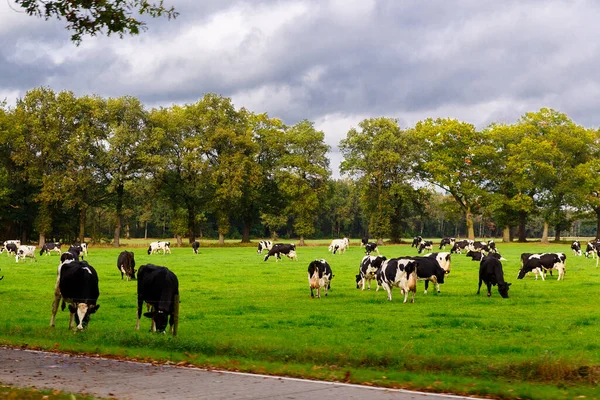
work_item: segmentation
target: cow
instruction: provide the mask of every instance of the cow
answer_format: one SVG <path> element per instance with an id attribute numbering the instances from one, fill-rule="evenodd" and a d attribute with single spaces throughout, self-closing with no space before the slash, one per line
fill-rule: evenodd
<path id="1" fill-rule="evenodd" d="M 442 268 L 436 258 L 438 257 L 420 256 L 410 256 L 408 257 L 402 257 L 419 261 L 419 267 L 417 271 L 418 280 L 424 280 L 425 282 L 424 294 L 427 294 L 429 283 L 430 280 L 435 286 L 437 293 L 440 293 L 439 284 L 443 284 L 445 276 L 448 272 Z"/>
<path id="2" fill-rule="evenodd" d="M 349 240 L 348 238 L 344 238 L 342 239 L 334 239 L 329 246 L 328 251 L 334 253 L 332 254 L 336 254 L 339 250 L 341 252 L 339 253 L 344 253 L 347 248 L 349 248 Z"/>
<path id="3" fill-rule="evenodd" d="M 600 248 L 600 242 L 596 241 L 589 241 L 586 246 L 585 257 L 587 258 L 591 257 L 590 256 L 595 259 L 598 248 Z"/>
<path id="4" fill-rule="evenodd" d="M 419 254 L 423 252 L 423 250 L 433 251 L 433 242 L 431 241 L 423 241 L 419 244 L 418 248 L 418 252 Z"/>
<path id="5" fill-rule="evenodd" d="M 281 258 L 281 254 L 289 256 L 292 251 L 293 258 L 297 260 L 296 251 L 295 253 L 296 248 L 295 244 L 274 244 L 267 254 L 264 258 L 264 261 L 267 261 L 269 257 L 276 256 L 276 262 Z"/>
<path id="6" fill-rule="evenodd" d="M 81 253 L 84 254 L 86 255 L 84 256 L 88 256 L 88 243 L 83 242 L 78 245 L 81 247 Z"/>
<path id="7" fill-rule="evenodd" d="M 483 282 L 485 282 L 487 289 L 487 296 L 491 297 L 491 287 L 498 285 L 498 291 L 502 298 L 508 298 L 508 291 L 511 284 L 504 281 L 502 266 L 500 260 L 493 256 L 487 256 L 482 259 L 480 263 L 479 280 L 479 284 L 477 294 L 480 294 L 480 289 Z"/>
<path id="8" fill-rule="evenodd" d="M 23 245 L 18 247 L 15 258 L 17 263 L 19 262 L 19 259 L 31 258 L 33 262 L 34 259 L 37 263 L 37 260 L 35 254 L 36 250 L 36 246 L 29 246 Z"/>
<path id="9" fill-rule="evenodd" d="M 462 251 L 466 249 L 468 250 L 468 247 L 474 243 L 473 241 L 466 239 L 465 239 L 455 242 L 455 243 L 451 249 L 451 253 L 462 254 Z"/>
<path id="10" fill-rule="evenodd" d="M 469 251 L 480 252 L 484 254 L 484 255 L 490 252 L 490 248 L 486 242 L 476 241 L 470 241 L 469 246 L 468 244 L 467 248 Z"/>
<path id="11" fill-rule="evenodd" d="M 45 243 L 40 250 L 40 256 L 44 254 L 44 251 L 48 256 L 51 250 L 52 251 L 58 252 L 59 255 L 61 255 L 61 243 L 57 242 L 53 243 Z"/>
<path id="12" fill-rule="evenodd" d="M 582 254 L 581 247 L 579 241 L 575 241 L 571 244 L 571 248 L 575 256 L 581 256 Z"/>
<path id="13" fill-rule="evenodd" d="M 78 260 L 78 255 L 76 255 L 68 251 L 61 253 L 60 262 L 62 263 L 68 260 Z"/>
<path id="14" fill-rule="evenodd" d="M 308 278 L 311 296 L 313 298 L 315 297 L 313 291 L 316 290 L 316 297 L 320 299 L 320 289 L 323 288 L 326 297 L 330 288 L 331 281 L 334 276 L 330 266 L 325 259 L 315 260 L 310 263 L 308 267 Z"/>
<path id="15" fill-rule="evenodd" d="M 440 250 L 445 248 L 446 245 L 448 245 L 452 248 L 454 246 L 456 239 L 457 238 L 445 237 L 441 240 L 439 247 Z"/>
<path id="16" fill-rule="evenodd" d="M 356 277 L 357 289 L 361 288 L 364 292 L 367 281 L 368 281 L 368 289 L 370 289 L 371 280 L 376 279 L 377 270 L 381 268 L 382 263 L 386 260 L 386 256 L 372 256 L 366 255 L 362 260 L 359 269 L 359 273 Z M 379 288 L 379 284 L 377 290 L 377 292 Z"/>
<path id="17" fill-rule="evenodd" d="M 424 239 L 420 236 L 416 236 L 418 237 L 414 237 L 412 242 L 411 247 L 413 247 L 418 248 L 420 244 L 423 240 Z"/>
<path id="18" fill-rule="evenodd" d="M 263 250 L 269 251 L 273 246 L 273 242 L 268 240 L 263 240 L 265 241 L 260 241 L 258 244 L 257 254 L 262 254 Z"/>
<path id="19" fill-rule="evenodd" d="M 94 268 L 85 261 L 73 260 L 67 260 L 59 265 L 57 279 L 54 294 L 54 301 L 52 307 L 51 327 L 55 327 L 55 318 L 59 303 L 62 298 L 61 310 L 64 311 L 65 303 L 69 303 L 70 318 L 69 323 L 69 329 L 73 329 L 73 318 L 75 321 L 77 330 L 82 330 L 88 325 L 91 315 L 97 311 L 100 306 L 97 302 L 99 295 L 98 276 Z"/>
<path id="20" fill-rule="evenodd" d="M 496 246 L 496 242 L 495 244 L 494 240 L 489 240 L 487 244 L 490 253 L 496 253 L 498 252 Z"/>
<path id="21" fill-rule="evenodd" d="M 544 281 L 545 280 L 544 275 L 545 271 L 555 269 L 559 272 L 558 280 L 564 280 L 566 257 L 565 253 L 548 253 L 536 254 L 524 253 L 521 255 L 522 265 L 518 275 L 517 279 L 522 279 L 529 272 L 534 272 L 536 276 L 536 280 L 539 273 Z"/>
<path id="22" fill-rule="evenodd" d="M 420 260 L 416 260 L 409 258 L 393 258 L 385 261 L 377 272 L 377 279 L 378 285 L 382 286 L 386 291 L 388 295 L 388 301 L 392 301 L 392 288 L 395 286 L 400 288 L 402 294 L 404 294 L 404 303 L 407 303 L 409 291 L 413 293 L 411 301 L 414 304 L 414 296 L 416 292 L 417 272 L 420 264 Z"/>
<path id="23" fill-rule="evenodd" d="M 82 246 L 79 244 L 72 244 L 67 251 L 70 253 L 77 259 L 81 258 L 82 261 L 84 259 L 83 250 Z"/>
<path id="24" fill-rule="evenodd" d="M 365 244 L 365 253 L 366 255 L 370 255 L 371 252 L 376 251 L 379 256 L 380 253 L 377 247 L 377 244 L 373 242 L 368 242 L 370 243 Z"/>
<path id="25" fill-rule="evenodd" d="M 447 252 L 438 252 L 434 253 L 431 253 L 424 256 L 425 257 L 434 258 L 438 263 L 444 270 L 446 274 L 449 274 L 451 269 L 451 254 Z"/>
<path id="26" fill-rule="evenodd" d="M 18 245 L 15 243 L 6 243 L 6 241 L 1 250 L 0 251 L 1 254 L 4 251 L 6 251 L 8 256 L 15 255 L 16 255 L 17 249 L 20 245 Z"/>
<path id="27" fill-rule="evenodd" d="M 123 281 L 124 275 L 128 281 L 136 279 L 135 274 L 136 273 L 135 268 L 135 264 L 134 253 L 127 251 L 122 251 L 118 257 L 117 263 L 117 267 L 121 274 Z"/>
<path id="28" fill-rule="evenodd" d="M 480 262 L 483 258 L 488 257 L 493 257 L 499 260 L 506 260 L 506 259 L 502 257 L 499 253 L 490 251 L 487 256 L 480 252 L 473 251 L 469 251 L 466 255 L 467 257 L 471 257 L 472 260 Z"/>
<path id="29" fill-rule="evenodd" d="M 162 251 L 162 254 L 171 253 L 170 248 L 170 242 L 164 241 L 154 241 L 156 242 L 151 242 L 147 251 L 148 255 L 150 255 Z"/>
<path id="30" fill-rule="evenodd" d="M 195 241 L 192 243 L 192 247 L 194 254 L 198 254 L 198 250 L 200 246 L 200 242 L 199 241 Z"/>
<path id="31" fill-rule="evenodd" d="M 173 336 L 177 335 L 179 315 L 179 288 L 177 276 L 171 271 L 168 268 L 151 264 L 147 264 L 141 266 L 138 272 L 137 293 L 138 306 L 137 313 L 137 321 L 135 331 L 139 330 L 142 308 L 144 301 L 152 309 L 144 314 L 144 316 L 152 319 L 152 323 L 151 332 L 157 332 L 164 333 L 168 322 Z"/>

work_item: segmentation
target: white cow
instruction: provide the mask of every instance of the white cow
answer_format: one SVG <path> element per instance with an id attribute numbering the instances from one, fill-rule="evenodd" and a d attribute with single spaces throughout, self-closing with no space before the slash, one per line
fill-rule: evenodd
<path id="1" fill-rule="evenodd" d="M 157 253 L 161 250 L 163 254 L 169 253 L 170 254 L 171 253 L 170 248 L 170 242 L 162 241 L 159 241 L 155 242 L 151 242 L 148 249 L 148 255 L 152 254 Z"/>
<path id="2" fill-rule="evenodd" d="M 348 238 L 345 238 L 341 239 L 333 239 L 328 249 L 328 251 L 333 253 L 334 255 L 338 251 L 342 252 L 343 254 L 348 247 L 349 249 L 349 240 Z"/>
<path id="3" fill-rule="evenodd" d="M 16 262 L 18 263 L 20 258 L 21 259 L 25 260 L 26 256 L 27 257 L 31 258 L 37 262 L 36 256 L 35 255 L 36 247 L 34 246 L 19 246 L 16 253 Z"/>

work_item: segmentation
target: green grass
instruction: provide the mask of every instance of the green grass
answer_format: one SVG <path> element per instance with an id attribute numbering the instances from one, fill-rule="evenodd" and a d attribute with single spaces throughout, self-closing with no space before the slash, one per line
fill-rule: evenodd
<path id="1" fill-rule="evenodd" d="M 501 244 L 497 246 L 507 261 L 503 262 L 506 281 L 512 282 L 509 299 L 502 299 L 494 287 L 491 298 L 477 294 L 478 264 L 462 255 L 453 255 L 452 270 L 439 294 L 423 294 L 423 282 L 419 282 L 415 304 L 403 304 L 398 288 L 393 290 L 393 302 L 387 302 L 385 291 L 362 291 L 355 289 L 355 276 L 364 251 L 354 244 L 345 254 L 332 256 L 324 245 L 298 248 L 299 261 L 264 262 L 253 247 L 205 247 L 195 256 L 190 248 L 172 248 L 172 255 L 147 255 L 144 248 L 134 247 L 137 267 L 147 263 L 167 266 L 179 276 L 181 299 L 179 337 L 149 334 L 150 321 L 145 319 L 139 332 L 134 331 L 136 316 L 136 283 L 122 281 L 115 262 L 121 249 L 91 248 L 88 260 L 100 274 L 100 310 L 94 315 L 86 333 L 68 332 L 68 313 L 58 311 L 55 329 L 48 327 L 59 256 L 54 255 L 16 264 L 13 258 L 0 255 L 0 274 L 6 276 L 0 283 L 0 344 L 80 352 L 109 354 L 135 359 L 159 359 L 210 367 L 387 386 L 471 394 L 488 394 L 504 398 L 572 398 L 576 396 L 600 397 L 596 384 L 600 376 L 600 336 L 597 328 L 600 321 L 600 268 L 595 269 L 595 261 L 573 256 L 568 245 Z M 532 277 L 516 280 L 520 252 L 562 251 L 568 254 L 565 281 L 535 281 Z M 310 299 L 306 270 L 310 260 L 327 258 L 335 276 L 328 298 Z M 417 254 L 409 245 L 380 247 L 387 257 Z"/>
<path id="2" fill-rule="evenodd" d="M 0 400 L 54 400 L 92 400 L 96 398 L 84 395 L 66 393 L 56 390 L 48 390 L 26 389 L 11 387 L 13 386 L 0 385 Z"/>

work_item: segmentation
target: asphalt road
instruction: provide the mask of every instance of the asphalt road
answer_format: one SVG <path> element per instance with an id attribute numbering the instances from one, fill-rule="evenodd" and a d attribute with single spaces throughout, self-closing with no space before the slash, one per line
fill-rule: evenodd
<path id="1" fill-rule="evenodd" d="M 408 391 L 376 388 L 364 386 L 286 378 L 221 371 L 208 371 L 203 369 L 141 363 L 0 347 L 0 383 L 19 387 L 29 387 L 57 389 L 74 393 L 84 393 L 104 398 L 153 400 L 164 399 L 255 399 L 335 400 L 358 399 L 389 400 L 430 399 L 434 400 L 465 399 L 459 396 L 421 393 Z"/>

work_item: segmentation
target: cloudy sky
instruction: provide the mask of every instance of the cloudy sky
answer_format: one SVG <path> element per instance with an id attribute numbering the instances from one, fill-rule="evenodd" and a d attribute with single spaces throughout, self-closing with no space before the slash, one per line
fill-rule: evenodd
<path id="1" fill-rule="evenodd" d="M 600 23 L 600 1 L 418 0 L 164 0 L 181 12 L 177 20 L 147 20 L 149 30 L 136 37 L 86 37 L 78 48 L 71 41 L 62 21 L 42 21 L 11 9 L 11 0 L 0 1 L 0 98 L 13 102 L 31 88 L 47 85 L 56 91 L 71 90 L 78 95 L 96 94 L 108 97 L 134 95 L 150 107 L 196 102 L 205 92 L 215 92 L 233 98 L 235 105 L 283 119 L 288 125 L 307 118 L 325 133 L 327 143 L 332 146 L 332 167 L 335 177 L 340 157 L 336 147 L 348 130 L 364 118 L 382 116 L 397 117 L 405 128 L 426 117 L 453 117 L 482 127 L 493 121 L 512 123 L 525 112 L 551 107 L 568 114 L 575 122 L 588 127 L 600 126 Z"/>

